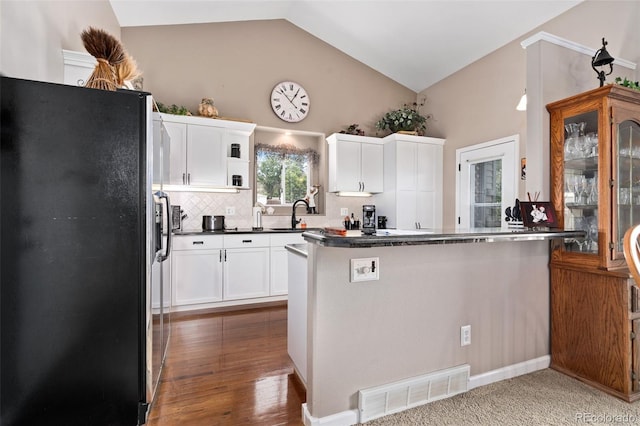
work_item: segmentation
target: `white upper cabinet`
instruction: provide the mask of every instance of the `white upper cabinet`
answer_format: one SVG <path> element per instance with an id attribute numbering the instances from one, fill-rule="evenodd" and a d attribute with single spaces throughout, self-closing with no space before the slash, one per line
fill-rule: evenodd
<path id="1" fill-rule="evenodd" d="M 382 140 L 378 138 L 335 133 L 327 138 L 329 153 L 329 192 L 364 192 L 377 193 L 383 191 L 383 176 L 382 171 L 384 162 Z"/>
<path id="2" fill-rule="evenodd" d="M 397 134 L 393 134 L 384 138 L 384 192 L 376 196 L 377 215 L 387 216 L 387 224 L 388 228 L 406 229 L 425 228 L 438 229 L 442 227 L 442 211 L 443 147 L 444 139 Z"/>
<path id="3" fill-rule="evenodd" d="M 206 188 L 235 187 L 239 189 L 248 189 L 250 165 L 249 154 L 250 140 L 256 124 L 241 122 L 197 117 L 160 114 L 163 123 L 170 137 L 169 160 L 170 166 L 168 184 L 182 187 L 182 189 L 192 188 Z M 234 186 L 234 176 L 239 176 L 241 184 L 236 177 Z"/>

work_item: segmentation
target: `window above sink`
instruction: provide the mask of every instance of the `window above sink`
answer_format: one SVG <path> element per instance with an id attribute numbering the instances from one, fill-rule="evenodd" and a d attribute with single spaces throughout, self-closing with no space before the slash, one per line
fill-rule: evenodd
<path id="1" fill-rule="evenodd" d="M 310 197 L 309 189 L 314 187 L 317 192 L 314 196 L 316 214 L 324 215 L 326 210 L 325 194 L 326 190 L 326 150 L 324 134 L 320 133 L 282 129 L 258 126 L 255 130 L 253 149 L 254 166 L 253 171 L 253 204 L 261 203 L 268 210 L 273 209 L 272 214 L 276 216 L 290 216 L 293 202 Z"/>

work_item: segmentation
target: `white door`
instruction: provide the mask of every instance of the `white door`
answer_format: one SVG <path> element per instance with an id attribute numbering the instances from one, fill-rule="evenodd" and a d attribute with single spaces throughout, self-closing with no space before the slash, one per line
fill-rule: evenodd
<path id="1" fill-rule="evenodd" d="M 416 156 L 417 163 L 416 172 L 416 189 L 419 191 L 429 191 L 442 192 L 442 182 L 443 150 L 441 145 L 427 144 L 418 144 Z"/>
<path id="2" fill-rule="evenodd" d="M 336 144 L 336 186 L 335 190 L 340 191 L 350 191 L 355 192 L 360 191 L 361 171 L 361 143 L 341 140 Z"/>
<path id="3" fill-rule="evenodd" d="M 441 228 L 441 210 L 440 205 L 436 200 L 437 193 L 433 191 L 416 191 L 416 219 L 418 228 L 438 229 Z"/>
<path id="4" fill-rule="evenodd" d="M 270 252 L 270 296 L 285 295 L 288 293 L 288 268 L 287 264 L 288 256 L 288 251 L 283 247 L 271 247 Z"/>
<path id="5" fill-rule="evenodd" d="M 213 127 L 194 125 L 189 125 L 187 132 L 187 168 L 188 184 L 192 185 L 209 186 L 227 186 L 226 154 L 226 147 L 224 143 L 224 129 Z"/>
<path id="6" fill-rule="evenodd" d="M 397 188 L 399 191 L 408 190 L 417 190 L 418 171 L 417 168 L 417 143 L 399 141 L 397 144 L 396 154 L 397 180 Z"/>
<path id="7" fill-rule="evenodd" d="M 456 151 L 458 168 L 457 179 L 457 229 L 492 228 L 506 226 L 504 213 L 506 208 L 514 205 L 517 193 L 519 163 L 518 158 L 518 148 L 519 138 L 517 134 L 513 136 L 460 149 Z"/>
<path id="8" fill-rule="evenodd" d="M 269 296 L 269 247 L 257 247 L 259 248 L 226 249 L 224 257 L 224 285 L 223 296 L 224 300 L 230 300 Z"/>
<path id="9" fill-rule="evenodd" d="M 174 296 L 172 305 L 177 306 L 222 301 L 222 266 L 220 250 L 186 250 L 184 251 L 174 251 L 173 254 L 171 271 Z"/>
<path id="10" fill-rule="evenodd" d="M 410 190 L 400 190 L 396 192 L 397 211 L 396 209 L 397 219 L 395 226 L 398 229 L 416 229 L 417 225 L 417 220 L 416 213 L 418 208 L 417 203 L 416 191 Z"/>
<path id="11" fill-rule="evenodd" d="M 370 192 L 383 192 L 383 145 L 363 143 L 361 147 L 361 175 L 362 187 L 361 191 Z"/>
<path id="12" fill-rule="evenodd" d="M 187 126 L 183 123 L 174 123 L 165 121 L 164 125 L 169 137 L 169 142 L 168 149 L 163 146 L 163 155 L 169 156 L 169 160 L 168 181 L 162 182 L 165 184 L 178 185 L 182 185 L 186 184 L 186 136 Z M 163 172 L 163 177 L 167 176 L 167 172 Z"/>

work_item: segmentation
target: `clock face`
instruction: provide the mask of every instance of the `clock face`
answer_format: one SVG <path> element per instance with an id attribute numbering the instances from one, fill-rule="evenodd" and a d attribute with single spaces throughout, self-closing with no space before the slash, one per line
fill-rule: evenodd
<path id="1" fill-rule="evenodd" d="M 310 103 L 309 97 L 305 90 L 297 83 L 288 81 L 277 84 L 272 91 L 271 96 L 271 105 L 275 114 L 281 119 L 288 122 L 298 122 L 302 120 L 308 115 Z"/>

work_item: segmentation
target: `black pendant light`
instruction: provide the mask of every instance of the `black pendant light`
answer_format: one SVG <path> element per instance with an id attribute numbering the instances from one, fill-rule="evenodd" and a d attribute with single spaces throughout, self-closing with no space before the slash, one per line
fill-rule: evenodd
<path id="1" fill-rule="evenodd" d="M 613 70 L 613 64 L 614 58 L 607 52 L 606 47 L 607 43 L 604 37 L 602 39 L 602 48 L 596 51 L 596 52 L 592 59 L 592 67 L 597 74 L 600 82 L 600 87 L 604 86 L 604 83 L 606 76 L 611 74 Z M 604 70 L 599 70 L 595 67 L 603 67 L 607 65 L 609 65 L 610 69 L 606 75 Z"/>

